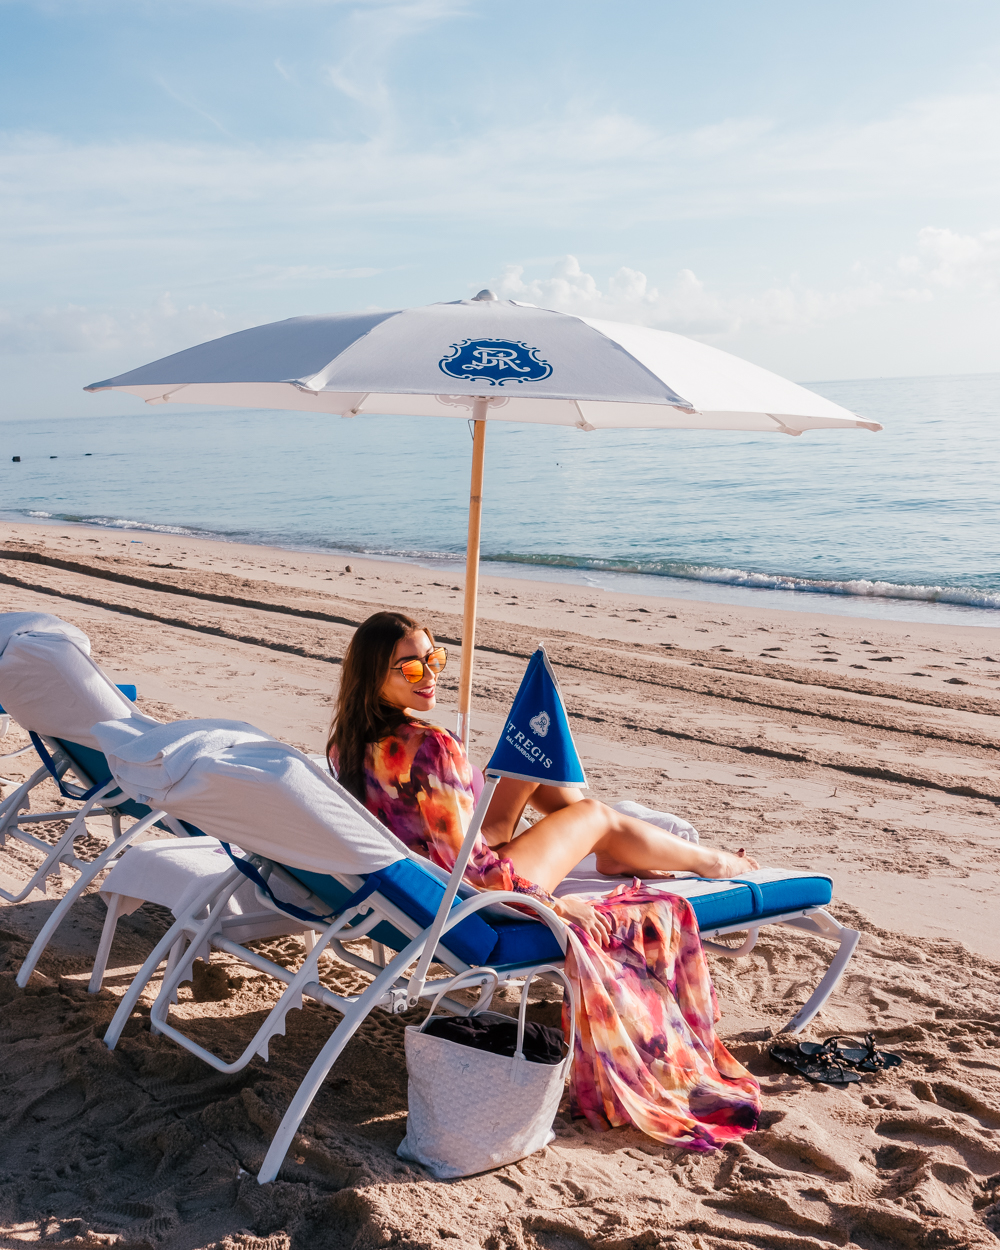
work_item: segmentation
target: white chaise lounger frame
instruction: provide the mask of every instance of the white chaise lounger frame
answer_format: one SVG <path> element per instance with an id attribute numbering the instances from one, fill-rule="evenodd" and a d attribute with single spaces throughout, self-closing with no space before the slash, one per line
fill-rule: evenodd
<path id="1" fill-rule="evenodd" d="M 131 1014 L 164 958 L 170 955 L 170 964 L 151 1010 L 151 1031 L 167 1036 L 220 1072 L 237 1072 L 259 1054 L 267 1060 L 270 1037 L 284 1034 L 287 1012 L 301 1007 L 303 995 L 343 1015 L 302 1081 L 275 1134 L 258 1175 L 261 1184 L 274 1180 L 302 1119 L 328 1073 L 363 1020 L 374 1008 L 400 1014 L 436 992 L 436 984 L 425 980 L 432 960 L 458 973 L 472 968 L 448 949 L 444 939 L 449 930 L 473 913 L 493 909 L 509 915 L 505 903 L 529 908 L 550 928 L 564 953 L 567 942 L 565 927 L 555 912 L 529 896 L 496 892 L 474 893 L 452 908 L 456 894 L 469 892 L 460 879 L 461 855 L 431 925 L 422 926 L 377 890 L 347 906 L 331 921 L 316 920 L 317 940 L 295 973 L 223 936 L 219 920 L 228 899 L 244 878 L 236 867 L 192 901 L 149 956 L 121 1002 L 104 1039 L 113 1048 Z M 238 1058 L 227 1062 L 198 1044 L 169 1021 L 169 1009 L 181 982 L 190 978 L 193 960 L 213 950 L 236 958 L 284 983 L 285 991 Z M 752 951 L 763 924 L 780 924 L 839 942 L 836 954 L 816 989 L 782 1031 L 801 1032 L 827 1001 L 856 947 L 860 934 L 841 925 L 819 905 L 770 916 L 750 929 L 747 919 L 706 929 L 702 938 L 707 951 L 734 958 Z M 358 995 L 339 995 L 320 983 L 319 959 L 329 948 L 344 962 L 374 977 L 368 987 Z M 282 867 L 262 857 L 247 856 L 271 886 L 275 882 L 299 908 L 316 909 L 318 918 L 328 912 L 328 905 Z M 385 966 L 351 951 L 346 944 L 366 937 L 384 920 L 410 940 Z M 539 962 L 555 962 L 548 958 L 515 966 L 491 967 L 501 983 L 526 976 Z M 353 894 L 364 887 L 366 878 L 348 874 L 329 874 Z M 462 850 L 470 849 L 490 796 L 485 793 Z M 744 931 L 748 938 L 738 947 L 728 947 L 716 939 Z M 258 886 L 257 899 L 262 906 L 280 909 Z M 448 1008 L 461 1015 L 473 1009 L 447 999 Z M 424 860 L 410 856 L 423 870 L 446 876 Z M 382 949 L 372 943 L 377 957 Z"/>
<path id="2" fill-rule="evenodd" d="M 51 774 L 48 766 L 44 764 L 0 804 L 0 848 L 4 847 L 8 838 L 19 841 L 42 855 L 44 860 L 19 891 L 12 893 L 0 887 L 0 897 L 11 903 L 22 902 L 36 889 L 46 894 L 48 877 L 59 874 L 61 864 L 80 874 L 74 899 L 106 865 L 103 853 L 94 861 L 81 860 L 75 853 L 76 838 L 88 836 L 86 821 L 93 816 L 107 814 L 111 818 L 113 840 L 108 850 L 119 844 L 122 837 L 121 806 L 130 802 L 113 778 L 94 793 L 75 811 L 59 810 L 35 813 L 21 810 L 35 787 Z M 83 772 L 82 766 L 66 754 L 57 740 L 39 735 L 70 798 L 83 799 L 94 784 Z M 56 842 L 50 843 L 34 836 L 23 825 L 69 821 L 68 826 Z M 153 820 L 143 817 L 143 829 L 130 828 L 128 835 L 130 841 L 155 823 L 162 821 L 176 836 L 188 836 L 179 823 L 162 811 L 153 814 Z M 85 789 L 65 780 L 65 773 L 71 770 L 82 780 L 91 782 Z"/>

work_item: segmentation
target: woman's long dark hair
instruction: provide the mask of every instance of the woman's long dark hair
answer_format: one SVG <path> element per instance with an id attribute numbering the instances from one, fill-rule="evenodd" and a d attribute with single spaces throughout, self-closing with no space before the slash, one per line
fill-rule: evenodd
<path id="1" fill-rule="evenodd" d="M 405 718 L 403 710 L 387 702 L 381 694 L 396 644 L 408 634 L 421 630 L 427 634 L 433 647 L 434 640 L 430 630 L 400 613 L 384 610 L 371 616 L 357 628 L 344 657 L 337 702 L 327 746 L 327 756 L 333 748 L 336 752 L 338 781 L 359 800 L 364 800 L 364 764 L 366 747 L 396 730 Z"/>

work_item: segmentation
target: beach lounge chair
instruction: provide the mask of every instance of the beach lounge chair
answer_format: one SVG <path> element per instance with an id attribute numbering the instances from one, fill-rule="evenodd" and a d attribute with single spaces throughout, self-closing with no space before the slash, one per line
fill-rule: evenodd
<path id="1" fill-rule="evenodd" d="M 18 892 L 0 889 L 0 898 L 18 903 L 37 888 L 45 893 L 48 876 L 59 873 L 61 864 L 83 873 L 91 868 L 74 854 L 75 839 L 87 835 L 86 820 L 90 815 L 109 815 L 115 839 L 121 835 L 122 817 L 144 818 L 150 809 L 136 804 L 119 790 L 90 731 L 92 724 L 110 719 L 124 720 L 143 730 L 160 723 L 138 711 L 133 702 L 135 687 L 117 687 L 90 657 L 90 642 L 82 631 L 54 616 L 35 613 L 0 613 L 0 707 L 30 735 L 41 766 L 0 804 L 0 847 L 11 837 L 41 853 L 43 861 Z M 63 797 L 78 806 L 51 811 L 29 812 L 31 793 L 50 776 Z M 31 825 L 68 820 L 70 825 L 54 845 L 31 834 Z M 186 832 L 175 822 L 170 822 L 174 832 Z"/>
<path id="2" fill-rule="evenodd" d="M 30 732 L 42 765 L 0 805 L 0 847 L 9 836 L 42 853 L 43 862 L 16 894 L 0 888 L 0 896 L 11 902 L 21 902 L 37 887 L 45 894 L 48 878 L 65 864 L 79 875 L 42 926 L 18 972 L 17 984 L 25 986 L 55 932 L 86 888 L 132 844 L 153 829 L 174 835 L 159 857 L 155 870 L 144 872 L 141 858 L 118 877 L 129 886 L 125 894 L 105 895 L 109 910 L 96 956 L 89 988 L 95 994 L 100 988 L 118 919 L 146 901 L 183 906 L 190 891 L 217 875 L 221 848 L 189 845 L 191 837 L 204 841 L 198 828 L 127 796 L 118 788 L 91 729 L 95 723 L 115 718 L 119 735 L 135 736 L 161 723 L 134 708 L 135 686 L 116 686 L 91 658 L 89 638 L 74 626 L 46 613 L 0 613 L 0 699 L 7 700 L 5 712 Z M 310 928 L 256 905 L 252 886 L 246 883 L 221 912 L 222 931 L 240 941 L 301 934 L 310 940 Z M 79 859 L 73 850 L 77 838 L 87 835 L 86 819 L 99 814 L 111 817 L 113 840 L 91 863 Z M 31 813 L 24 811 L 33 789 L 51 775 L 64 798 L 81 803 L 76 809 Z M 33 836 L 25 825 L 68 820 L 69 826 L 54 845 Z M 122 817 L 135 821 L 126 832 L 122 831 Z"/>
<path id="3" fill-rule="evenodd" d="M 343 1014 L 299 1087 L 272 1140 L 257 1179 L 262 1183 L 275 1179 L 303 1116 L 344 1046 L 374 1007 L 396 1014 L 433 995 L 437 986 L 426 978 L 431 959 L 455 973 L 479 967 L 493 969 L 501 982 L 522 977 L 539 964 L 560 964 L 567 944 L 564 925 L 552 910 L 528 895 L 479 892 L 415 856 L 322 769 L 295 750 L 239 724 L 199 732 L 197 721 L 154 730 L 132 741 L 116 741 L 114 726 L 95 726 L 116 779 L 125 791 L 161 804 L 176 816 L 196 823 L 225 843 L 238 840 L 248 857 L 194 897 L 144 964 L 120 1004 L 104 1039 L 113 1049 L 136 1003 L 164 958 L 181 944 L 152 1009 L 151 1026 L 221 1072 L 237 1072 L 257 1054 L 267 1059 L 269 1039 L 284 1032 L 285 1017 L 306 996 Z M 180 981 L 190 978 L 193 959 L 214 948 L 284 982 L 285 992 L 239 1056 L 227 1062 L 188 1037 L 169 1020 L 169 1004 Z M 707 917 L 706 938 L 770 924 L 816 921 L 819 934 L 848 934 L 821 910 L 831 893 L 830 878 L 796 874 L 774 874 L 774 883 L 690 882 L 692 906 Z M 295 974 L 222 935 L 219 916 L 247 871 L 257 875 L 257 901 L 314 925 L 318 939 Z M 328 948 L 343 961 L 371 975 L 372 981 L 360 995 L 338 995 L 320 983 L 318 961 Z M 828 997 L 854 946 L 842 939 L 837 969 L 832 968 L 807 1004 L 785 1028 L 800 1030 Z M 349 948 L 360 937 L 394 952 L 385 966 Z M 465 841 L 471 845 L 496 779 L 490 778 Z M 541 924 L 510 908 L 511 902 L 535 912 Z M 724 954 L 739 954 L 753 946 L 749 939 L 737 950 L 719 945 Z M 463 1015 L 470 1009 L 452 1001 L 447 1007 Z"/>
<path id="4" fill-rule="evenodd" d="M 20 889 L 13 892 L 0 888 L 0 898 L 19 903 L 37 889 L 46 894 L 48 879 L 64 865 L 78 872 L 77 880 L 48 917 L 18 973 L 18 983 L 25 986 L 47 944 L 77 898 L 118 854 L 154 826 L 183 838 L 200 832 L 124 795 L 113 780 L 106 761 L 90 731 L 93 724 L 113 717 L 137 734 L 160 723 L 134 707 L 135 686 L 114 684 L 90 656 L 90 641 L 82 631 L 53 615 L 36 613 L 0 613 L 0 696 L 5 712 L 32 735 L 32 747 L 40 757 L 40 767 L 0 805 L 0 846 L 10 837 L 41 853 L 42 862 Z M 76 856 L 75 840 L 88 834 L 87 819 L 101 814 L 111 817 L 113 843 L 89 863 Z M 74 807 L 42 812 L 27 812 L 32 791 L 51 776 L 63 797 L 75 803 Z M 32 835 L 32 824 L 65 821 L 69 825 L 54 844 Z M 124 816 L 136 822 L 124 835 L 121 829 Z"/>

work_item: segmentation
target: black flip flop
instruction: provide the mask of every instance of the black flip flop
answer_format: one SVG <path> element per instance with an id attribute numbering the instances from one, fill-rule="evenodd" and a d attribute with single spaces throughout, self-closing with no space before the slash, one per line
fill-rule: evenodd
<path id="1" fill-rule="evenodd" d="M 768 1053 L 778 1063 L 798 1073 L 813 1083 L 823 1083 L 836 1086 L 844 1086 L 859 1082 L 861 1078 L 859 1074 L 848 1069 L 832 1049 L 816 1043 L 800 1043 L 794 1046 L 774 1046 Z"/>
<path id="2" fill-rule="evenodd" d="M 839 1046 L 840 1038 L 832 1038 L 827 1041 L 833 1044 L 839 1058 L 858 1072 L 871 1073 L 900 1066 L 903 1062 L 903 1058 L 897 1054 L 878 1050 L 872 1034 L 867 1034 L 864 1039 L 864 1048 Z"/>

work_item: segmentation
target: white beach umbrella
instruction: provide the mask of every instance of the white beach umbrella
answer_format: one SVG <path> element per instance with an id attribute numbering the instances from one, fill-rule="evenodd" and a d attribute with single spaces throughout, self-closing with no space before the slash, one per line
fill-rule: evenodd
<path id="1" fill-rule="evenodd" d="M 639 428 L 759 431 L 798 435 L 807 429 L 883 428 L 806 389 L 732 355 L 680 335 L 635 325 L 574 316 L 498 298 L 484 290 L 476 298 L 403 310 L 298 317 L 242 331 L 194 347 L 85 388 L 89 391 L 121 390 L 151 403 L 213 404 L 336 414 L 346 417 L 377 413 L 474 419 L 458 732 L 468 742 L 478 582 L 482 486 L 486 422 L 493 420 L 572 426 L 581 430 Z"/>

